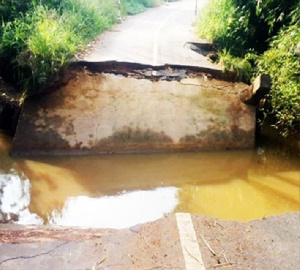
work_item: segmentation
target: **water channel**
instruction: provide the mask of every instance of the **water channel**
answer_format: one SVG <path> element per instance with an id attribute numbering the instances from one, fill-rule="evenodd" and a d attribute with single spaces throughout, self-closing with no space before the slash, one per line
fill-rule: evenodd
<path id="1" fill-rule="evenodd" d="M 226 220 L 246 221 L 289 212 L 299 211 L 300 189 L 300 160 L 294 155 L 288 154 L 280 149 L 265 147 L 249 151 L 218 151 L 191 153 L 146 154 L 57 157 L 44 157 L 28 159 L 15 159 L 10 157 L 11 138 L 0 132 L 0 223 L 11 222 L 21 224 L 53 224 L 67 226 L 76 226 L 106 228 L 123 228 L 158 219 L 170 213 L 179 212 L 197 213 Z"/>

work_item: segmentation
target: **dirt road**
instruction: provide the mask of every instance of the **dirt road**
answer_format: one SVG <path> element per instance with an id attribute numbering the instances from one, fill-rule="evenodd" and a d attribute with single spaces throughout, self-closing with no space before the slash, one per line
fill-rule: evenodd
<path id="1" fill-rule="evenodd" d="M 108 61 L 112 60 L 128 62 L 133 62 L 152 65 L 171 64 L 176 64 L 214 68 L 218 68 L 217 66 L 208 61 L 206 57 L 190 49 L 188 42 L 201 41 L 196 38 L 196 30 L 195 26 L 196 18 L 195 14 L 196 2 L 199 11 L 208 0 L 194 1 L 196 0 L 181 0 L 183 1 L 173 2 L 155 8 L 149 9 L 145 12 L 134 16 L 127 17 L 122 24 L 117 25 L 110 31 L 108 31 L 98 37 L 98 42 L 91 44 L 83 59 L 87 61 Z"/>

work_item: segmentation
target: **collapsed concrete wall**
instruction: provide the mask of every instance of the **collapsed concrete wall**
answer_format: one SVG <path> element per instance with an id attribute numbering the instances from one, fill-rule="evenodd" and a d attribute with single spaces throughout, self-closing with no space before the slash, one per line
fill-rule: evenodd
<path id="1" fill-rule="evenodd" d="M 64 85 L 59 87 L 46 95 L 33 97 L 25 101 L 20 117 L 16 134 L 14 139 L 12 154 L 17 155 L 44 154 L 85 154 L 139 152 L 172 151 L 193 151 L 207 149 L 248 149 L 254 147 L 255 120 L 255 108 L 247 105 L 240 101 L 239 94 L 249 86 L 242 83 L 235 83 L 214 79 L 212 75 L 195 72 L 189 72 L 168 68 L 164 70 L 153 70 L 149 68 L 131 73 L 114 72 L 114 74 L 103 71 L 92 71 L 88 67 L 81 67 L 73 65 L 64 73 L 70 80 Z"/>

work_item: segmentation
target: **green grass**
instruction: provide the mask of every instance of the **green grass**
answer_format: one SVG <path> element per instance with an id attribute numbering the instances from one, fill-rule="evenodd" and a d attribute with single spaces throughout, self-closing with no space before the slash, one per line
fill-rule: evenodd
<path id="1" fill-rule="evenodd" d="M 300 131 L 300 21 L 298 17 L 296 23 L 282 29 L 277 36 L 274 37 L 270 45 L 270 49 L 264 53 L 258 62 L 258 68 L 259 72 L 264 72 L 270 74 L 272 78 L 272 89 L 268 101 L 271 106 L 269 106 L 270 110 L 264 110 L 265 114 L 272 114 L 276 116 L 277 122 L 275 123 L 275 127 L 281 130 L 282 135 L 289 135 Z"/>
<path id="2" fill-rule="evenodd" d="M 123 0 L 123 5 L 125 5 L 125 13 L 131 15 L 137 14 L 142 12 L 146 10 L 148 8 L 155 7 L 160 5 L 165 1 L 161 0 Z"/>
<path id="3" fill-rule="evenodd" d="M 146 8 L 143 3 L 142 1 L 134 0 L 126 0 L 125 6 L 126 8 L 126 13 L 130 15 L 134 15 L 142 12 L 146 10 Z"/>
<path id="4" fill-rule="evenodd" d="M 236 78 L 243 81 L 248 82 L 252 78 L 260 73 L 266 73 L 271 75 L 272 81 L 272 88 L 270 94 L 266 98 L 266 106 L 261 110 L 265 116 L 272 115 L 276 117 L 277 121 L 274 126 L 281 130 L 282 135 L 286 135 L 300 132 L 300 28 L 300 2 L 296 0 L 284 1 L 286 0 L 270 0 L 266 1 L 246 0 L 211 0 L 206 8 L 203 9 L 197 24 L 198 36 L 214 43 L 219 50 L 218 59 L 222 64 L 224 71 L 228 70 L 236 73 Z"/>
<path id="5" fill-rule="evenodd" d="M 117 4 L 117 0 L 110 1 L 102 0 L 71 0 L 57 1 L 53 0 L 51 1 L 32 1 L 31 5 L 27 3 L 26 8 L 22 6 L 19 11 L 18 16 L 10 20 L 12 13 L 6 16 L 8 22 L 3 20 L 0 35 L 0 59 L 3 64 L 0 71 L 2 76 L 10 76 L 9 80 L 15 83 L 17 87 L 28 95 L 32 95 L 41 92 L 48 81 L 55 79 L 60 70 L 66 66 L 72 57 L 97 35 L 115 23 L 118 13 Z"/>
<path id="6" fill-rule="evenodd" d="M 211 0 L 206 7 L 201 10 L 197 24 L 197 32 L 199 36 L 213 43 L 220 48 L 225 49 L 235 56 L 241 56 L 247 53 L 247 44 L 253 33 L 253 27 L 249 23 L 249 15 L 245 9 L 237 8 L 234 4 L 234 0 Z"/>
<path id="7" fill-rule="evenodd" d="M 225 72 L 229 71 L 234 73 L 235 75 L 235 80 L 237 81 L 241 81 L 249 83 L 253 75 L 253 68 L 250 62 L 253 59 L 248 59 L 255 56 L 249 54 L 249 57 L 244 57 L 246 58 L 232 56 L 226 49 L 224 49 L 218 53 L 218 60 L 222 67 L 224 72 Z"/>
<path id="8" fill-rule="evenodd" d="M 25 0 L 21 1 L 17 0 L 0 0 L 0 17 L 1 21 L 0 36 L 0 75 L 7 81 L 14 84 L 16 88 L 28 95 L 33 95 L 42 92 L 49 81 L 55 80 L 60 71 L 70 62 L 70 60 L 78 51 L 83 50 L 88 42 L 115 23 L 118 16 L 118 0 Z M 153 7 L 161 4 L 164 0 L 121 0 L 121 5 L 122 14 L 135 14 L 143 11 L 148 7 Z"/>

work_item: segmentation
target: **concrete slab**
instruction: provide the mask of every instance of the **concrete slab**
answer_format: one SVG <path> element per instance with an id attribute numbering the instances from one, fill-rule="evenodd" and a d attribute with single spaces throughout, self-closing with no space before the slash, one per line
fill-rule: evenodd
<path id="1" fill-rule="evenodd" d="M 145 69 L 141 71 L 142 76 L 138 76 L 136 71 L 132 77 L 129 72 L 124 76 L 121 69 L 110 75 L 104 71 L 98 72 L 89 70 L 88 66 L 81 68 L 74 68 L 67 71 L 69 79 L 67 84 L 46 95 L 34 97 L 26 100 L 23 107 L 13 145 L 13 155 L 39 154 L 110 153 L 172 151 L 191 151 L 207 149 L 249 149 L 254 147 L 255 117 L 255 108 L 246 105 L 241 102 L 238 94 L 249 86 L 242 83 L 234 83 L 214 79 L 212 75 L 203 73 L 171 72 Z M 160 76 L 154 76 L 159 72 Z"/>

